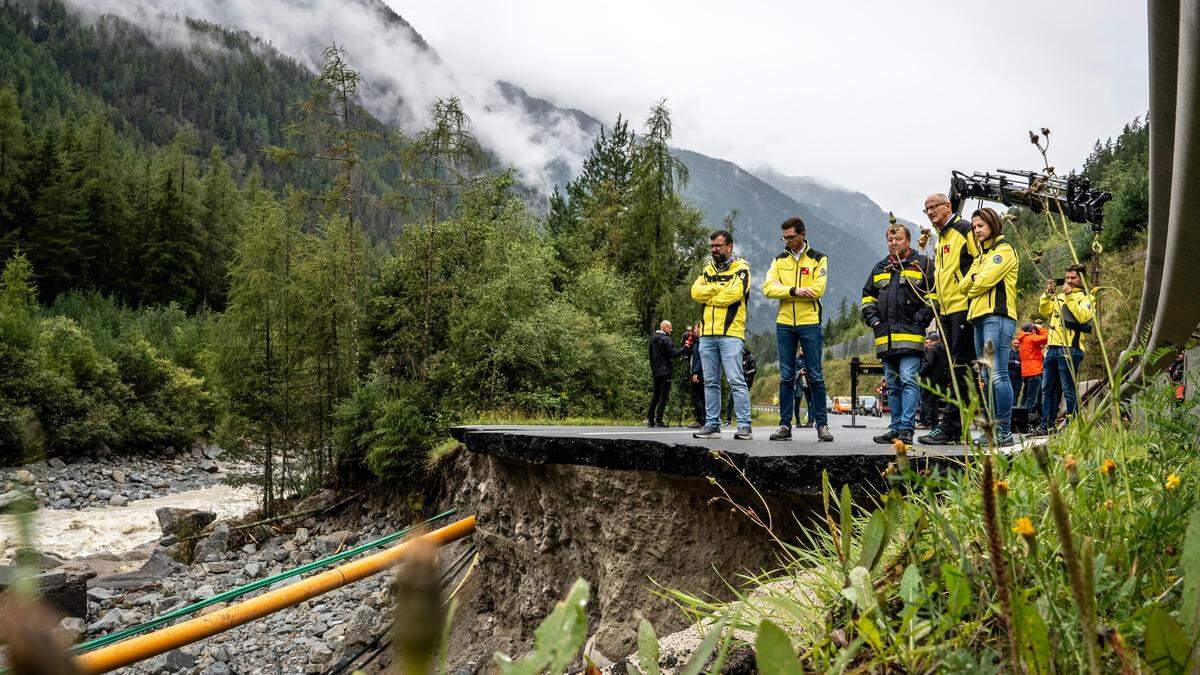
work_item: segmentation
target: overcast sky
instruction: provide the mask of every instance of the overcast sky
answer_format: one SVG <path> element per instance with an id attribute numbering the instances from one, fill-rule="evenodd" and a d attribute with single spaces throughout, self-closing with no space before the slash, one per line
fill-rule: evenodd
<path id="1" fill-rule="evenodd" d="M 510 80 L 562 106 L 580 108 L 608 123 L 620 112 L 641 124 L 651 103 L 665 96 L 673 113 L 677 145 L 750 167 L 768 163 L 787 174 L 817 176 L 864 192 L 886 209 L 920 223 L 924 195 L 947 189 L 950 169 L 1040 168 L 1040 159 L 1028 141 L 1027 130 L 1048 126 L 1052 131 L 1051 160 L 1060 170 L 1080 166 L 1096 139 L 1117 134 L 1123 124 L 1148 110 L 1146 4 L 1137 1 L 945 2 L 592 2 L 533 1 L 484 3 L 465 0 L 386 0 L 436 48 L 453 71 L 474 77 Z"/>

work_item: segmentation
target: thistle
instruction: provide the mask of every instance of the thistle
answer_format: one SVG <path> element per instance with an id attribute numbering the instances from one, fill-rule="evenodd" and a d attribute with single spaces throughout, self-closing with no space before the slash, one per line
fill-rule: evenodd
<path id="1" fill-rule="evenodd" d="M 982 482 L 982 502 L 987 540 L 990 569 L 996 588 L 996 597 L 1000 605 L 1002 622 L 1007 635 L 1011 662 L 1015 670 L 1020 662 L 1009 592 L 1009 577 L 1007 565 L 1003 550 L 1003 544 L 996 506 L 996 488 L 993 476 L 993 462 L 991 454 L 985 454 L 984 458 Z"/>

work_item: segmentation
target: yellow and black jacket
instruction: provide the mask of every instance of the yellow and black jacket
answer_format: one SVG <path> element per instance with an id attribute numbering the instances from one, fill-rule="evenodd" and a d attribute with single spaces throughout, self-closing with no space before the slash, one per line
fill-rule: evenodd
<path id="1" fill-rule="evenodd" d="M 1050 320 L 1047 346 L 1072 347 L 1084 350 L 1084 335 L 1092 332 L 1095 312 L 1095 300 L 1093 296 L 1082 289 L 1075 289 L 1069 294 L 1057 293 L 1053 295 L 1042 293 L 1039 303 L 1039 313 Z"/>
<path id="2" fill-rule="evenodd" d="M 961 292 L 967 297 L 969 305 L 967 319 L 972 320 L 991 314 L 1005 315 L 1015 320 L 1017 316 L 1016 303 L 1017 299 L 1016 288 L 1019 264 L 1015 250 L 1002 235 L 985 242 L 960 285 Z"/>
<path id="3" fill-rule="evenodd" d="M 968 310 L 968 299 L 960 289 L 960 283 L 972 265 L 978 253 L 978 244 L 973 235 L 970 223 L 955 213 L 951 218 L 938 232 L 937 248 L 934 258 L 935 291 L 934 295 L 941 314 L 946 315 Z"/>
<path id="4" fill-rule="evenodd" d="M 880 356 L 921 356 L 924 352 L 924 335 L 934 313 L 928 297 L 933 287 L 932 266 L 928 258 L 911 249 L 903 260 L 896 260 L 889 255 L 875 265 L 863 288 L 862 303 L 862 316 L 864 321 L 874 332 L 876 353 Z"/>
<path id="5" fill-rule="evenodd" d="M 824 254 L 807 246 L 798 257 L 787 250 L 775 257 L 762 286 L 764 296 L 781 301 L 776 322 L 788 326 L 800 326 L 820 324 L 822 320 L 822 305 L 820 299 L 826 290 L 828 270 L 828 260 Z M 793 287 L 809 287 L 817 297 L 811 298 L 793 296 L 790 292 Z"/>
<path id="6" fill-rule="evenodd" d="M 733 257 L 720 267 L 710 260 L 692 286 L 691 291 L 693 299 L 702 304 L 702 336 L 726 336 L 744 339 L 744 332 L 750 281 L 750 269 L 747 261 L 739 257 Z"/>

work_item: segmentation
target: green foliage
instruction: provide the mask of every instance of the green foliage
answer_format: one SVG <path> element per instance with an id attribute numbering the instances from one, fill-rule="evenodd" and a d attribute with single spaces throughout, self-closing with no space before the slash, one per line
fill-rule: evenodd
<path id="1" fill-rule="evenodd" d="M 981 464 L 975 455 L 963 467 L 918 473 L 911 459 L 901 458 L 892 469 L 894 483 L 905 489 L 880 497 L 881 507 L 864 514 L 847 507 L 851 496 L 843 487 L 841 500 L 827 487 L 825 523 L 808 527 L 805 545 L 782 544 L 783 569 L 756 579 L 759 591 L 728 605 L 702 603 L 682 593 L 670 594 L 703 617 L 752 612 L 798 640 L 804 671 L 828 671 L 850 666 L 859 671 L 1016 670 L 1034 673 L 1087 671 L 1088 647 L 1064 558 L 1069 537 L 1091 592 L 1096 631 L 1106 636 L 1100 649 L 1098 671 L 1187 672 L 1194 658 L 1200 516 L 1195 515 L 1200 491 L 1200 462 L 1194 452 L 1195 399 L 1173 404 L 1169 386 L 1152 387 L 1133 400 L 1128 428 L 1082 419 L 1049 441 L 1048 475 L 1040 469 L 1031 453 L 993 456 L 1001 483 L 996 493 L 1002 563 L 1010 576 L 1011 618 L 1004 622 L 992 579 L 981 487 Z M 760 662 L 780 635 L 765 623 L 755 623 Z M 1052 515 L 1049 479 L 1060 485 L 1067 518 Z M 1013 627 L 1020 664 L 1008 663 L 1006 623 Z M 840 511 L 840 524 L 828 513 L 832 505 Z"/>

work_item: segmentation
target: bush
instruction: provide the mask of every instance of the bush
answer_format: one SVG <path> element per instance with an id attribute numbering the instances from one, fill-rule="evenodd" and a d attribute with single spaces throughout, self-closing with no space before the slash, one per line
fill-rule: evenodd
<path id="1" fill-rule="evenodd" d="M 433 396 L 421 383 L 403 382 L 390 387 L 384 385 L 379 378 L 371 378 L 339 406 L 335 414 L 335 444 L 338 454 L 339 465 L 358 466 L 364 464 L 381 480 L 408 481 L 417 477 L 424 471 L 426 454 L 449 419 L 436 406 Z"/>

